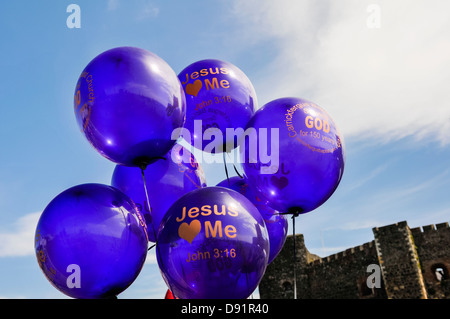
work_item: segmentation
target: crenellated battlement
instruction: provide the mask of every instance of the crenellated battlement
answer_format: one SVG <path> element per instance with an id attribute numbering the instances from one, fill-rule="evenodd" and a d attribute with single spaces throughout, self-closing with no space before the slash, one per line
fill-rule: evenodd
<path id="1" fill-rule="evenodd" d="M 349 248 L 344 251 L 333 254 L 326 257 L 319 258 L 314 260 L 310 262 L 310 264 L 317 265 L 325 264 L 326 263 L 330 262 L 343 260 L 351 258 L 353 256 L 358 253 L 364 252 L 369 253 L 370 251 L 374 246 L 374 241 L 372 241 L 367 243 L 350 248 Z"/>
<path id="2" fill-rule="evenodd" d="M 413 234 L 424 233 L 432 231 L 438 231 L 448 229 L 450 228 L 448 221 L 443 223 L 436 224 L 432 224 L 420 227 L 411 228 L 410 230 Z"/>
<path id="3" fill-rule="evenodd" d="M 304 243 L 303 235 L 296 234 L 297 241 L 295 262 L 297 270 L 296 278 L 297 294 L 300 298 L 405 298 L 411 299 L 418 298 L 450 298 L 450 228 L 447 222 L 410 228 L 405 220 L 394 224 L 373 228 L 374 240 L 325 257 L 320 257 L 309 252 Z M 268 266 L 259 287 L 261 298 L 293 298 L 293 264 L 292 248 L 293 236 L 288 236 L 286 243 L 276 259 Z M 367 280 L 374 266 L 379 268 L 382 284 L 376 290 L 367 286 Z M 435 274 L 437 269 L 443 270 L 444 275 L 442 286 Z"/>

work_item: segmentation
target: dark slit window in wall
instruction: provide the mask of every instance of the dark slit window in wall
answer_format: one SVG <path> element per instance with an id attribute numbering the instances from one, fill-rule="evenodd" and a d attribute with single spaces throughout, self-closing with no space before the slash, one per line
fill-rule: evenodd
<path id="1" fill-rule="evenodd" d="M 288 281 L 286 281 L 282 284 L 285 291 L 291 291 L 292 289 L 292 284 Z"/>
<path id="2" fill-rule="evenodd" d="M 444 264 L 438 263 L 439 264 L 434 264 L 431 268 L 432 273 L 433 273 L 436 280 L 439 281 L 449 279 L 449 273 L 447 268 Z"/>

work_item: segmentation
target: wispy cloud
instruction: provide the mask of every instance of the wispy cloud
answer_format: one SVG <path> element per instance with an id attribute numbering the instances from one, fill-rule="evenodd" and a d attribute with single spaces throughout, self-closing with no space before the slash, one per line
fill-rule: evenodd
<path id="1" fill-rule="evenodd" d="M 407 180 L 400 180 L 396 182 L 386 183 L 380 183 L 367 193 L 361 193 L 356 189 L 352 192 L 344 192 L 345 200 L 338 200 L 333 202 L 333 205 L 326 207 L 324 218 L 329 225 L 323 228 L 324 231 L 336 230 L 349 231 L 356 231 L 385 225 L 404 220 L 410 221 L 416 223 L 417 225 L 435 222 L 444 222 L 448 219 L 450 215 L 445 203 L 439 203 L 439 195 L 435 194 L 435 190 L 448 188 L 449 184 L 450 169 L 434 175 L 422 180 L 420 176 Z M 331 224 L 329 220 L 336 220 Z M 321 223 L 326 223 L 323 219 Z"/>
<path id="2" fill-rule="evenodd" d="M 8 229 L 0 229 L 0 257 L 7 257 L 28 256 L 34 254 L 34 246 L 33 246 L 35 231 L 37 223 L 41 214 L 39 211 L 35 213 L 27 214 L 20 218 Z"/>
<path id="3" fill-rule="evenodd" d="M 151 19 L 158 17 L 160 12 L 160 8 L 151 1 L 144 0 L 140 0 L 135 4 L 136 10 L 134 10 L 135 18 L 138 21 L 146 20 Z M 119 7 L 123 4 L 118 0 L 108 0 L 107 5 L 107 11 L 117 11 Z"/>
<path id="4" fill-rule="evenodd" d="M 418 227 L 427 225 L 431 224 L 435 224 L 447 222 L 450 222 L 450 208 L 438 208 L 440 209 L 428 211 L 424 214 L 416 216 L 408 221 L 408 225 L 411 227 Z"/>
<path id="5" fill-rule="evenodd" d="M 139 10 L 139 14 L 138 12 L 137 19 L 138 21 L 143 20 L 150 19 L 158 17 L 160 10 L 156 5 L 150 2 L 147 2 L 149 3 L 145 3 Z"/>
<path id="6" fill-rule="evenodd" d="M 134 299 L 138 298 L 151 299 L 163 299 L 168 288 L 163 279 L 160 272 L 158 266 L 152 265 L 146 263 L 144 266 L 135 282 L 126 290 L 120 295 L 120 298 L 125 299 Z"/>
<path id="7" fill-rule="evenodd" d="M 113 11 L 117 9 L 119 5 L 119 0 L 108 0 L 107 7 L 108 11 Z"/>
<path id="8" fill-rule="evenodd" d="M 448 105 L 450 78 L 450 23 L 448 17 L 450 2 L 440 1 L 425 2 L 397 1 L 378 1 L 380 10 L 380 28 L 370 28 L 367 22 L 371 14 L 367 10 L 370 2 L 349 0 L 339 1 L 304 1 L 236 0 L 235 11 L 239 21 L 241 39 L 247 39 L 247 46 L 270 42 L 275 53 L 273 58 L 255 80 L 259 100 L 264 103 L 276 98 L 286 96 L 297 96 L 311 99 L 329 111 L 346 137 L 357 138 L 372 138 L 385 142 L 413 136 L 419 139 L 427 138 L 446 144 L 450 143 L 450 109 Z"/>
<path id="9" fill-rule="evenodd" d="M 377 177 L 381 174 L 386 171 L 389 166 L 389 162 L 381 165 L 370 171 L 367 175 L 363 176 L 357 180 L 354 180 L 351 185 L 347 186 L 345 190 L 345 192 L 351 192 L 365 185 L 376 178 Z"/>
<path id="10" fill-rule="evenodd" d="M 150 250 L 147 255 L 145 263 L 148 264 L 155 264 L 157 265 L 156 248 L 156 246 Z"/>
<path id="11" fill-rule="evenodd" d="M 407 182 L 402 182 L 399 184 L 392 186 L 386 185 L 386 187 L 381 189 L 381 191 L 373 195 L 372 202 L 380 204 L 387 203 L 398 203 L 403 200 L 410 201 L 414 200 L 418 195 L 425 194 L 429 194 L 428 190 L 432 190 L 440 187 L 446 185 L 448 186 L 449 181 L 448 177 L 450 173 L 450 169 L 447 170 L 423 180 L 414 180 Z"/>

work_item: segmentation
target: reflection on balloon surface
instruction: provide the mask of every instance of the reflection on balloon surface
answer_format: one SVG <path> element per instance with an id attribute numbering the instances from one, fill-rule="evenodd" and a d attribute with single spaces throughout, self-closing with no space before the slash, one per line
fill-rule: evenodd
<path id="1" fill-rule="evenodd" d="M 158 235 L 157 254 L 159 267 L 169 288 L 176 297 L 182 299 L 213 298 L 232 298 L 243 299 L 251 295 L 260 281 L 265 271 L 269 253 L 269 243 L 267 231 L 264 221 L 258 211 L 252 203 L 242 195 L 232 190 L 221 187 L 206 187 L 186 194 L 174 203 L 165 216 L 161 223 Z"/>
<path id="2" fill-rule="evenodd" d="M 44 274 L 51 284 L 66 295 L 75 298 L 108 298 L 115 297 L 126 289 L 138 276 L 146 259 L 148 240 L 146 227 L 142 217 L 129 197 L 113 187 L 99 184 L 83 184 L 68 189 L 57 196 L 47 205 L 40 218 L 36 229 L 35 240 L 35 251 L 38 263 Z"/>
<path id="3" fill-rule="evenodd" d="M 144 166 L 165 155 L 176 142 L 171 137 L 173 129 L 183 126 L 185 119 L 185 98 L 184 91 L 177 76 L 168 64 L 162 59 L 153 53 L 139 48 L 129 47 L 119 47 L 103 52 L 92 60 L 81 73 L 76 86 L 74 101 L 74 109 L 78 125 L 91 145 L 103 156 L 118 164 L 129 166 Z"/>
<path id="4" fill-rule="evenodd" d="M 322 205 L 334 192 L 338 186 L 343 175 L 345 155 L 342 136 L 333 120 L 325 110 L 313 103 L 299 98 L 281 98 L 268 103 L 258 110 L 249 122 L 246 128 L 254 128 L 258 134 L 265 129 L 268 133 L 267 149 L 254 154 L 249 153 L 250 138 L 244 141 L 245 151 L 241 153 L 244 171 L 250 186 L 258 197 L 267 202 L 272 208 L 284 213 L 307 213 Z M 278 163 L 265 163 L 260 154 L 273 154 L 278 152 Z M 270 138 L 275 138 L 269 129 L 277 129 L 279 136 L 274 145 Z"/>

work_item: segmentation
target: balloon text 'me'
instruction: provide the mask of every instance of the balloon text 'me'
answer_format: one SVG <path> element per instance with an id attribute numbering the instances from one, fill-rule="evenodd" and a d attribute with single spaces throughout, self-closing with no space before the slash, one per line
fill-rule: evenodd
<path id="1" fill-rule="evenodd" d="M 193 63 L 180 72 L 178 76 L 184 88 L 186 95 L 186 119 L 185 128 L 189 136 L 183 135 L 186 140 L 198 149 L 211 153 L 229 152 L 236 147 L 244 129 L 257 107 L 257 100 L 254 88 L 247 76 L 237 66 L 225 61 L 209 59 Z"/>
<path id="2" fill-rule="evenodd" d="M 200 299 L 207 298 L 218 299 L 229 298 L 243 299 L 249 297 L 257 287 L 266 269 L 269 253 L 269 243 L 267 230 L 263 219 L 258 211 L 252 203 L 242 195 L 232 190 L 221 187 L 206 187 L 188 193 L 175 202 L 168 211 L 160 225 L 157 241 L 157 257 L 159 266 L 164 279 L 175 297 L 182 299 Z"/>
<path id="3" fill-rule="evenodd" d="M 283 248 L 287 236 L 288 224 L 286 214 L 293 214 L 293 231 L 295 236 L 295 216 L 312 211 L 328 200 L 340 183 L 344 169 L 345 155 L 343 139 L 334 121 L 326 111 L 314 103 L 295 97 L 280 98 L 267 103 L 259 110 L 255 90 L 251 82 L 241 69 L 229 62 L 213 59 L 200 60 L 189 65 L 177 75 L 167 63 L 154 53 L 135 47 L 116 47 L 97 55 L 83 69 L 76 84 L 73 103 L 77 124 L 85 138 L 100 155 L 116 164 L 110 186 L 101 184 L 83 184 L 66 189 L 54 198 L 43 211 L 36 228 L 34 246 L 38 264 L 45 276 L 54 287 L 69 297 L 86 299 L 115 298 L 133 283 L 141 271 L 146 259 L 149 241 L 154 243 L 159 270 L 167 286 L 166 299 L 246 299 L 255 291 L 269 265 Z M 194 157 L 193 150 L 206 155 L 205 161 L 222 152 L 227 179 L 212 187 L 207 187 L 200 156 Z M 234 168 L 239 177 L 229 177 L 226 160 L 238 146 L 244 177 Z M 181 137 L 190 145 L 190 149 L 182 146 Z"/>
<path id="4" fill-rule="evenodd" d="M 243 195 L 252 202 L 259 211 L 265 222 L 269 236 L 270 250 L 268 264 L 272 262 L 282 249 L 286 240 L 288 228 L 288 223 L 286 215 L 281 214 L 277 211 L 269 207 L 264 201 L 257 197 L 249 186 L 246 179 L 236 176 L 234 176 L 219 183 L 216 185 L 232 189 Z"/>

